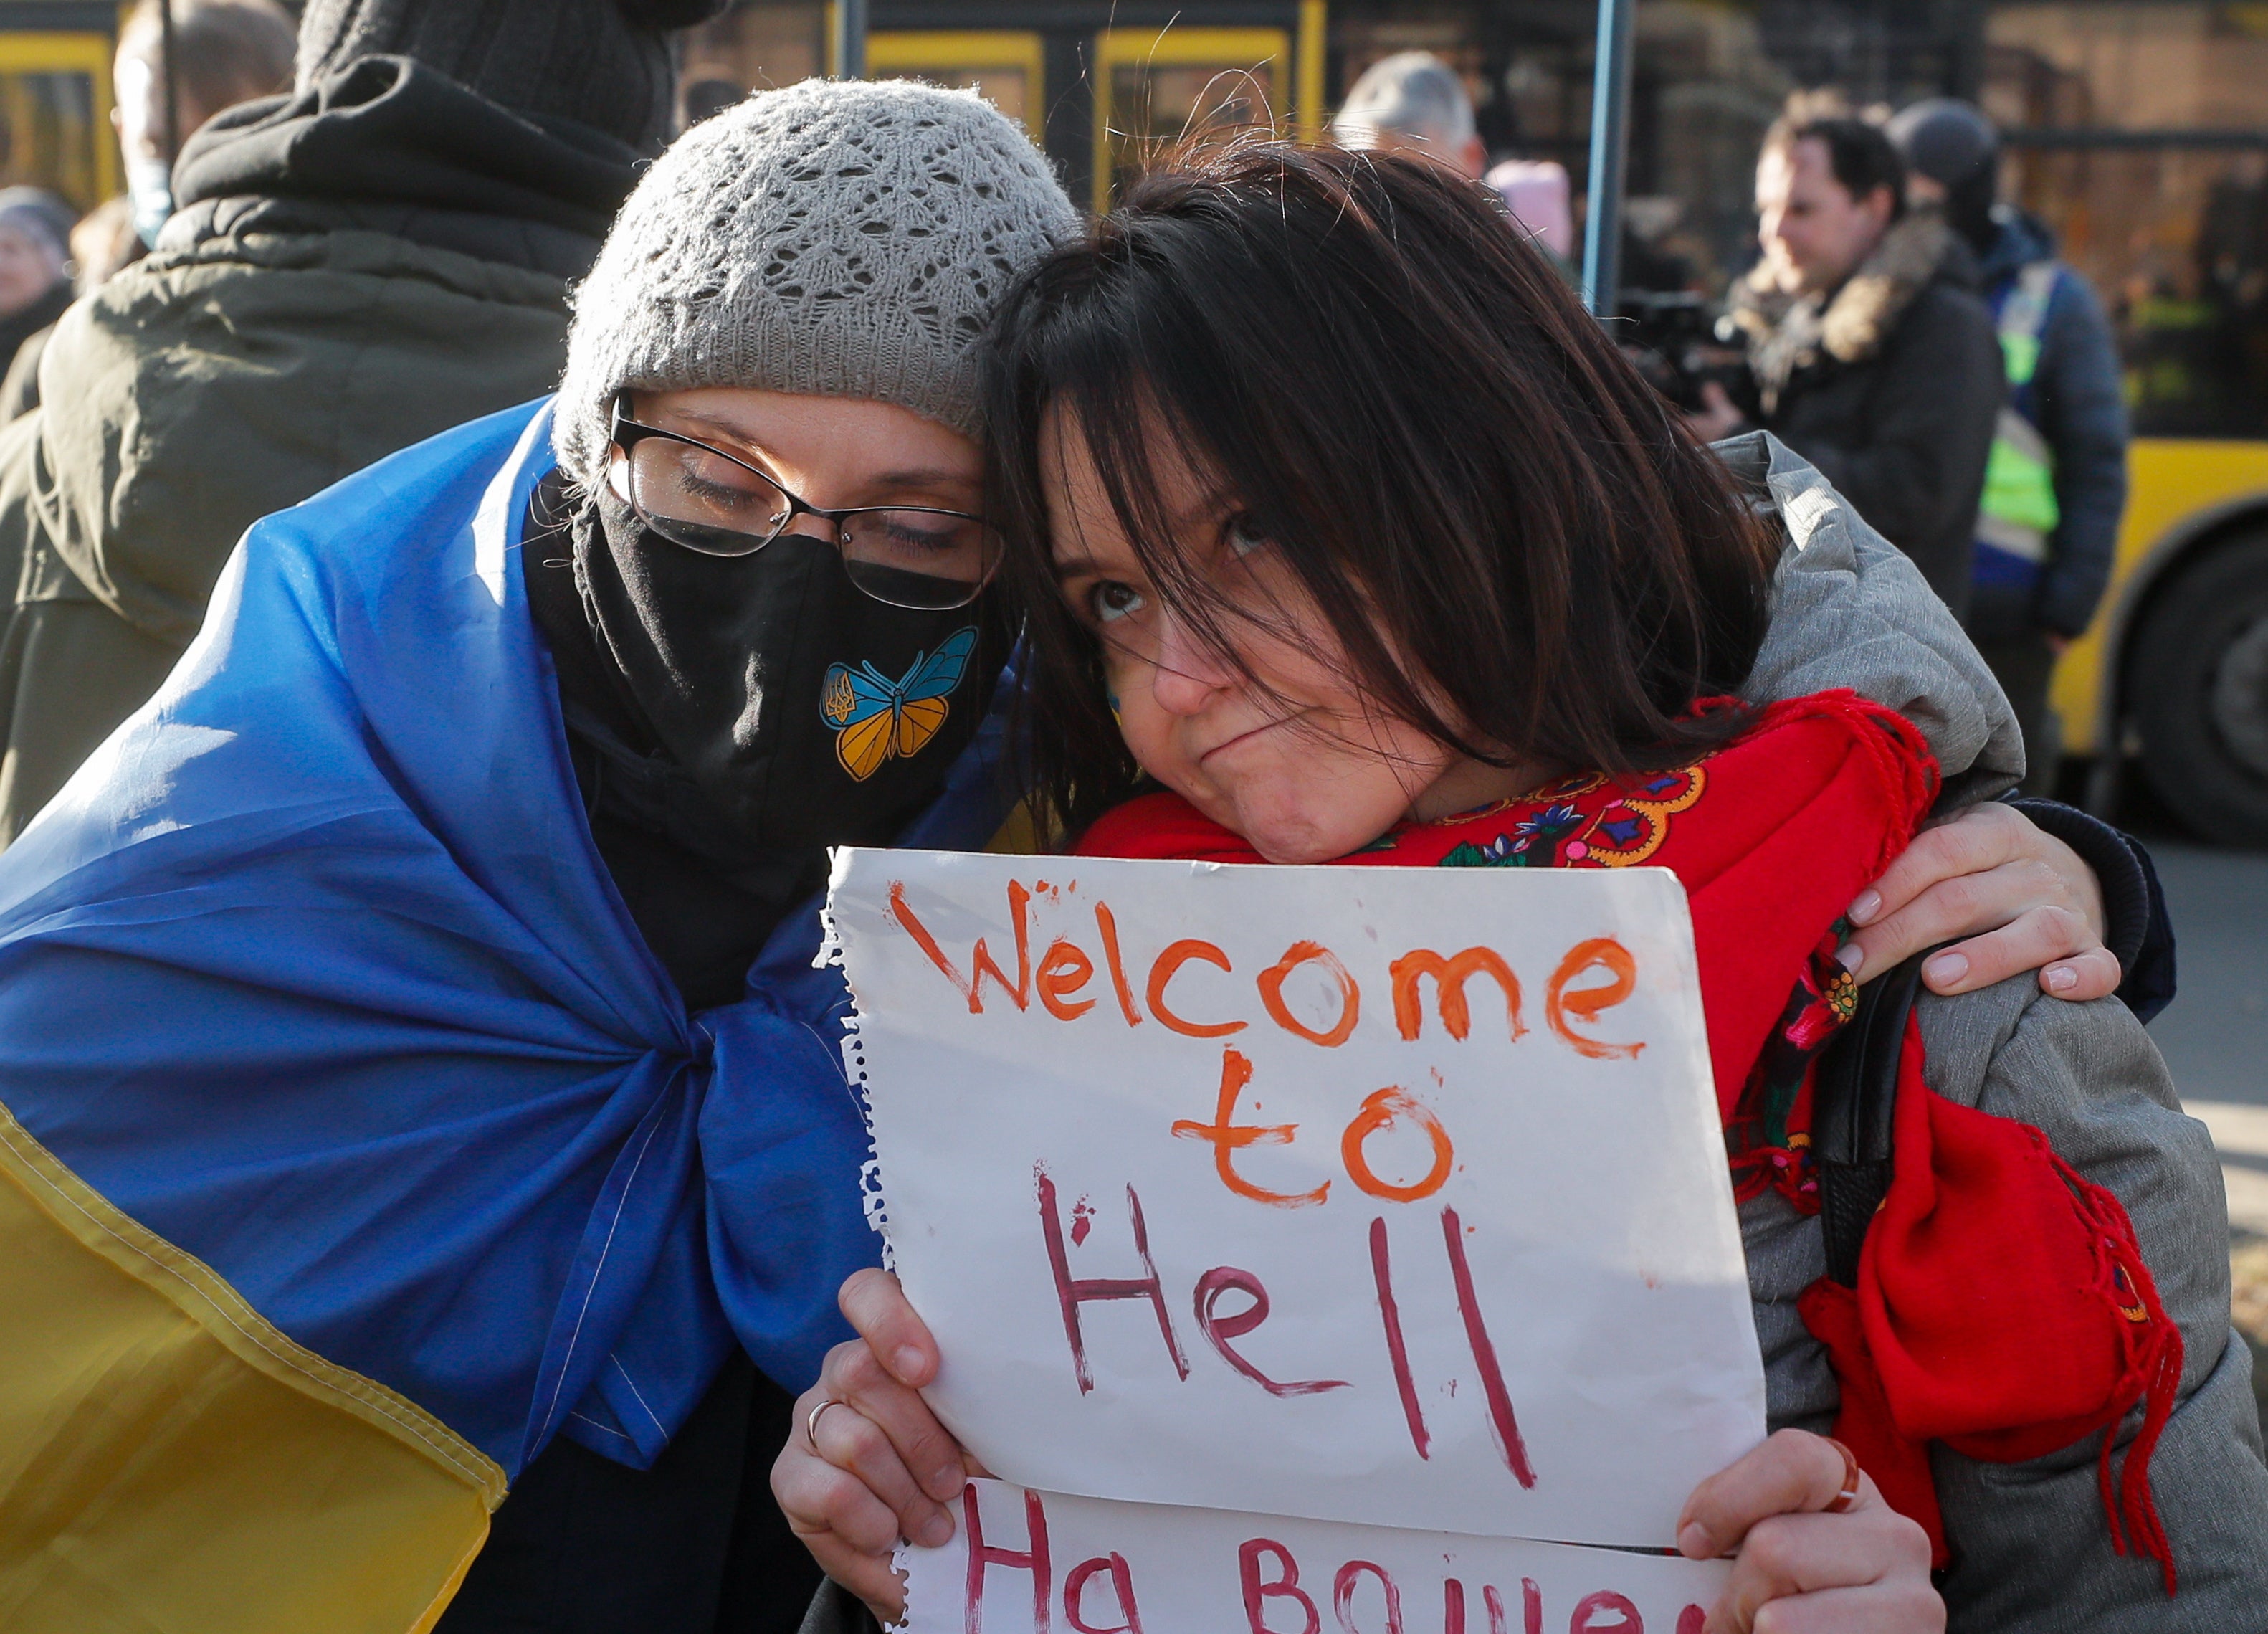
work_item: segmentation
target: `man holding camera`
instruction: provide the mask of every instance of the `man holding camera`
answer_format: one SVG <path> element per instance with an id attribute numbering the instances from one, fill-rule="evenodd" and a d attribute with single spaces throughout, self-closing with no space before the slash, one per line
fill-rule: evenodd
<path id="1" fill-rule="evenodd" d="M 1728 316 L 1743 341 L 1757 391 L 1758 423 L 1818 467 L 1867 521 L 1907 553 L 1955 614 L 1965 613 L 1970 596 L 1972 535 L 2005 384 L 1992 317 L 1973 292 L 1974 259 L 1936 215 L 1906 216 L 1904 164 L 1881 130 L 1853 117 L 1789 115 L 1767 132 L 1756 177 L 1763 260 L 1733 288 Z M 1749 419 L 1718 383 L 1704 382 L 1701 410 L 1687 417 L 1696 433 L 1711 441 L 1749 428 Z"/>

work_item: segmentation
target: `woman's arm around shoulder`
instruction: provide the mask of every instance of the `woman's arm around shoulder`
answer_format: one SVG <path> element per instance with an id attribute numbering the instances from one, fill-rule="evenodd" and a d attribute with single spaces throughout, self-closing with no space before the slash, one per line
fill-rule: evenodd
<path id="1" fill-rule="evenodd" d="M 2130 1010 L 2114 999 L 2078 1004 L 2051 1001 L 2021 978 L 1955 998 L 1925 996 L 1918 1003 L 1930 1086 L 1947 1099 L 2036 1127 L 2080 1177 L 2114 1194 L 2126 1212 L 2166 1314 L 2180 1329 L 2184 1359 L 2173 1412 L 2148 1465 L 2149 1484 L 2177 1566 L 2178 1593 L 2169 1601 L 2156 1562 L 2114 1551 L 2096 1474 L 2101 1437 L 2091 1433 L 2058 1452 L 2019 1464 L 1988 1463 L 1933 1446 L 1937 1490 L 1955 1561 L 1940 1580 L 1953 1630 L 2203 1630 L 2256 1626 L 2268 1601 L 2268 1484 L 2246 1349 L 2230 1334 L 2227 1212 L 2218 1160 L 2205 1127 L 2183 1113 L 2164 1062 Z M 2139 1428 L 2139 1410 L 2119 1428 L 2122 1447 Z"/>

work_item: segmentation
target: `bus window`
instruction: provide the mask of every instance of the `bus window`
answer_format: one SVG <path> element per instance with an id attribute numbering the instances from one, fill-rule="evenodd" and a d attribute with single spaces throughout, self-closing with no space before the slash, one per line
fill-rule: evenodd
<path id="1" fill-rule="evenodd" d="M 816 0 L 771 0 L 768 4 L 736 7 L 724 16 L 688 31 L 683 37 L 679 82 L 686 122 L 696 122 L 755 90 L 786 86 L 825 71 L 825 7 Z"/>
<path id="2" fill-rule="evenodd" d="M 121 190 L 116 144 L 111 127 L 111 41 L 100 33 L 0 33 L 0 185 L 30 184 L 59 194 L 83 212 Z"/>
<path id="3" fill-rule="evenodd" d="M 2268 113 L 2257 89 L 2268 82 L 2268 19 L 2253 8 L 2191 3 L 2138 6 L 2095 3 L 2000 6 L 1989 17 L 1985 107 L 2004 128 L 2008 154 L 2007 196 L 2041 215 L 2057 233 L 2064 255 L 2092 280 L 2119 326 L 2135 431 L 2145 437 L 2244 438 L 2268 437 Z"/>
<path id="4" fill-rule="evenodd" d="M 887 31 L 871 33 L 867 43 L 868 71 L 874 78 L 909 78 L 951 88 L 974 88 L 1005 115 L 1022 122 L 1035 142 L 1042 141 L 1043 44 L 1036 33 L 1002 31 Z"/>
<path id="5" fill-rule="evenodd" d="M 1282 29 L 1172 28 L 1106 30 L 1097 40 L 1095 209 L 1105 210 L 1156 150 L 1184 137 L 1228 137 L 1243 129 L 1289 128 L 1290 38 Z"/>

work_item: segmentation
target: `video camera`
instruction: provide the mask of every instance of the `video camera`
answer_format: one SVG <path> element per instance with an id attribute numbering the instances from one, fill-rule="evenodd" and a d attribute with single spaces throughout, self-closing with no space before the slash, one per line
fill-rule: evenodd
<path id="1" fill-rule="evenodd" d="M 1697 411 L 1704 407 L 1701 386 L 1711 380 L 1722 386 L 1736 406 L 1753 418 L 1756 412 L 1756 388 L 1742 345 L 1724 335 L 1719 317 L 1707 301 L 1697 294 L 1625 289 L 1620 295 L 1609 334 L 1651 385 L 1680 410 Z"/>

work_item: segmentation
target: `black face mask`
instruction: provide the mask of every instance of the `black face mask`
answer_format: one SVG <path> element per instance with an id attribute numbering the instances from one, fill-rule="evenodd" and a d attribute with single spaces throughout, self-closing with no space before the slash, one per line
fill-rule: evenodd
<path id="1" fill-rule="evenodd" d="M 723 558 L 694 553 L 650 531 L 626 501 L 605 489 L 573 527 L 576 577 L 600 657 L 619 672 L 621 690 L 674 765 L 646 768 L 640 788 L 622 790 L 663 832 L 731 871 L 791 865 L 802 873 L 826 845 L 883 843 L 933 796 L 983 713 L 997 667 L 976 607 L 941 611 L 900 609 L 874 601 L 853 587 L 832 543 L 800 535 L 786 535 L 750 557 Z"/>

